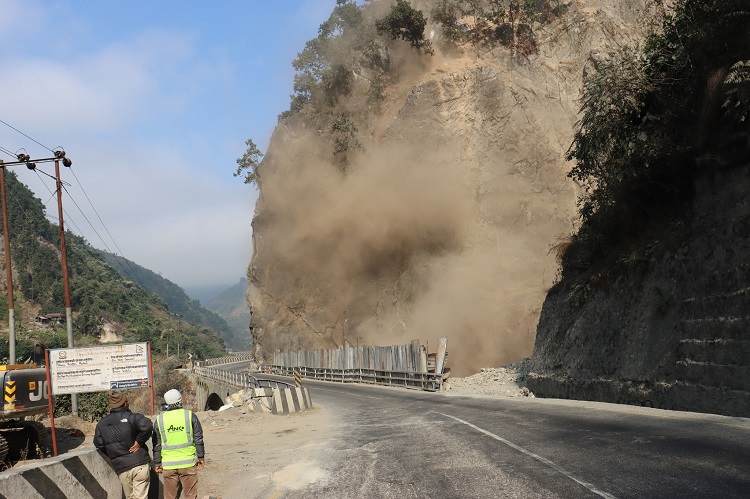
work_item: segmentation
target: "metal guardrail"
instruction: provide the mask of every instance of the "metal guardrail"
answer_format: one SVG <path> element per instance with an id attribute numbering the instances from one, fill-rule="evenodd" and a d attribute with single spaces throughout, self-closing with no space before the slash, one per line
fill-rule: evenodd
<path id="1" fill-rule="evenodd" d="M 253 360 L 251 352 L 245 352 L 241 353 L 237 353 L 231 356 L 222 357 L 218 358 L 207 359 L 203 361 L 197 361 L 196 365 L 200 367 L 204 367 L 208 366 L 224 364 L 247 361 Z"/>
<path id="2" fill-rule="evenodd" d="M 346 383 L 358 383 L 397 386 L 428 391 L 439 391 L 442 385 L 443 375 L 434 373 L 362 369 L 339 369 L 327 368 L 293 367 L 272 365 L 261 368 L 265 372 L 287 376 L 293 376 L 296 369 L 303 378 Z"/>
<path id="3" fill-rule="evenodd" d="M 197 367 L 193 372 L 200 376 L 229 384 L 241 388 L 273 388 L 277 389 L 281 388 L 286 389 L 295 387 L 294 383 L 289 383 L 282 381 L 263 379 L 259 379 L 245 372 L 235 372 L 227 371 L 215 368 L 203 367 Z"/>
<path id="4" fill-rule="evenodd" d="M 437 391 L 441 389 L 443 380 L 448 375 L 423 372 L 359 368 L 351 369 L 299 367 L 292 367 L 277 365 L 272 365 L 261 368 L 263 372 L 292 377 L 296 369 L 302 378 L 347 383 L 376 384 L 390 386 L 401 386 L 407 388 L 429 391 Z M 225 364 L 253 360 L 250 353 L 201 361 L 194 371 L 198 375 L 230 384 L 242 388 L 260 388 L 264 387 L 277 388 L 294 388 L 295 384 L 275 380 L 259 379 L 247 373 L 239 372 L 232 372 L 206 366 Z"/>

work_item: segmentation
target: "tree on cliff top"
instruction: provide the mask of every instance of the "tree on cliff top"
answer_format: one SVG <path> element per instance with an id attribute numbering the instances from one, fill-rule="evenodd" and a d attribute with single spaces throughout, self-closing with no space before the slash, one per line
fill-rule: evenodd
<path id="1" fill-rule="evenodd" d="M 381 35 L 386 34 L 393 40 L 400 38 L 403 40 L 409 41 L 411 46 L 426 53 L 432 54 L 433 52 L 430 41 L 424 38 L 424 31 L 427 20 L 421 11 L 415 9 L 405 0 L 397 0 L 396 3 L 385 17 L 376 21 L 377 34 Z"/>
<path id="2" fill-rule="evenodd" d="M 328 20 L 320 25 L 317 37 L 308 41 L 292 64 L 296 71 L 293 87 L 294 93 L 291 97 L 290 109 L 279 115 L 279 121 L 299 111 L 305 106 L 317 98 L 328 105 L 335 105 L 339 98 L 350 94 L 353 76 L 352 71 L 356 65 L 356 58 L 361 53 L 373 50 L 372 44 L 366 40 L 368 31 L 366 27 L 362 9 L 352 0 L 339 0 Z"/>
<path id="3" fill-rule="evenodd" d="M 296 72 L 289 110 L 279 114 L 279 122 L 311 105 L 322 114 L 339 105 L 339 100 L 356 93 L 357 89 L 363 89 L 367 101 L 375 110 L 384 97 L 384 89 L 388 79 L 396 74 L 391 65 L 389 44 L 382 35 L 388 35 L 392 39 L 401 38 L 408 41 L 419 50 L 432 53 L 430 42 L 423 37 L 426 20 L 421 11 L 413 9 L 405 0 L 399 0 L 384 18 L 375 20 L 371 14 L 369 2 L 358 3 L 353 0 L 338 0 L 328 20 L 320 25 L 317 37 L 308 41 L 292 64 Z"/>
<path id="4" fill-rule="evenodd" d="M 244 176 L 244 183 L 249 184 L 257 184 L 258 180 L 258 168 L 263 155 L 251 138 L 244 143 L 247 145 L 247 149 L 243 156 L 236 160 L 237 168 L 233 175 L 236 177 Z"/>

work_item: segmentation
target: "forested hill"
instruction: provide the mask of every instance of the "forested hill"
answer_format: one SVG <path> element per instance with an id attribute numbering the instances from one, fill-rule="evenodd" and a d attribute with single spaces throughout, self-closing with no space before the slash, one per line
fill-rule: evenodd
<path id="1" fill-rule="evenodd" d="M 251 322 L 251 315 L 246 296 L 248 289 L 248 282 L 246 278 L 241 278 L 238 283 L 220 294 L 210 301 L 206 306 L 207 309 L 213 311 L 226 320 L 227 323 L 234 333 L 245 340 L 241 345 L 243 350 L 251 344 L 250 333 L 248 329 Z M 233 347 L 234 343 L 228 342 L 228 346 Z"/>
<path id="2" fill-rule="evenodd" d="M 139 283 L 124 277 L 109 265 L 99 250 L 92 247 L 82 238 L 67 232 L 66 237 L 74 340 L 77 346 L 93 345 L 105 341 L 150 341 L 155 354 L 166 352 L 168 341 L 174 341 L 169 333 L 176 328 L 180 331 L 181 353 L 192 353 L 201 358 L 220 355 L 225 351 L 224 341 L 201 321 L 192 322 L 193 314 L 185 313 L 190 307 L 173 306 L 156 291 L 144 289 Z M 67 346 L 65 325 L 37 319 L 43 314 L 65 314 L 65 300 L 61 264 L 59 227 L 46 220 L 44 205 L 12 171 L 6 171 L 7 205 L 12 258 L 17 361 L 25 361 L 43 346 L 51 348 Z M 2 272 L 0 278 L 0 355 L 7 362 L 8 348 L 8 298 L 6 273 Z M 170 311 L 184 314 L 177 323 Z M 4 249 L 0 247 L 0 253 L 4 262 Z"/>
<path id="3" fill-rule="evenodd" d="M 247 328 L 249 324 L 249 316 L 240 331 L 233 327 L 219 314 L 201 306 L 198 300 L 190 298 L 181 287 L 153 272 L 123 257 L 103 251 L 98 251 L 104 260 L 124 277 L 133 280 L 145 289 L 148 293 L 157 295 L 164 301 L 175 318 L 206 327 L 223 339 L 228 347 L 237 350 L 247 350 L 250 346 L 250 337 Z M 246 331 L 243 336 L 242 331 Z"/>

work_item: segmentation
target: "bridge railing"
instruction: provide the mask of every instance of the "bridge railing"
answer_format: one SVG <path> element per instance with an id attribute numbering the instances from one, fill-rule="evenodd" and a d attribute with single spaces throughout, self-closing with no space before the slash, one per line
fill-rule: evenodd
<path id="1" fill-rule="evenodd" d="M 293 376 L 298 373 L 299 377 L 327 381 L 364 383 L 386 385 L 393 385 L 430 391 L 441 390 L 443 380 L 449 376 L 449 370 L 445 366 L 447 355 L 447 337 L 441 337 L 438 342 L 438 352 L 428 354 L 428 348 L 417 340 L 404 345 L 381 346 L 351 345 L 347 342 L 337 348 L 325 349 L 276 351 L 270 363 L 261 370 L 275 374 Z"/>
<path id="2" fill-rule="evenodd" d="M 264 372 L 270 372 L 277 375 L 294 376 L 296 370 L 302 378 L 347 383 L 359 383 L 398 386 L 429 391 L 438 391 L 441 387 L 443 374 L 439 374 L 423 372 L 399 371 L 368 369 L 338 369 L 332 368 L 292 367 L 272 365 L 263 367 Z"/>
<path id="3" fill-rule="evenodd" d="M 416 340 L 406 345 L 384 346 L 358 346 L 354 347 L 347 343 L 335 349 L 297 350 L 282 352 L 276 352 L 270 365 L 262 367 L 263 372 L 292 377 L 296 374 L 301 378 L 327 381 L 386 385 L 433 391 L 440 390 L 443 382 L 449 375 L 449 370 L 444 368 L 447 355 L 447 339 L 443 336 L 438 343 L 438 353 L 428 355 L 426 347 Z M 290 383 L 260 380 L 246 373 L 232 372 L 210 367 L 224 364 L 252 360 L 250 353 L 238 353 L 232 356 L 208 360 L 199 364 L 195 371 L 199 375 L 222 381 L 240 387 L 257 387 L 270 386 L 275 383 L 280 383 L 286 386 L 294 386 Z"/>
<path id="4" fill-rule="evenodd" d="M 204 367 L 198 367 L 193 371 L 196 375 L 222 382 L 234 386 L 241 388 L 261 388 L 265 387 L 274 388 L 287 388 L 294 387 L 294 384 L 281 381 L 263 379 L 259 379 L 245 372 L 232 372 L 216 368 Z"/>
<path id="5" fill-rule="evenodd" d="M 239 352 L 231 356 L 227 356 L 218 358 L 207 359 L 203 361 L 197 361 L 195 366 L 201 367 L 205 367 L 209 366 L 233 363 L 253 360 L 251 352 Z"/>

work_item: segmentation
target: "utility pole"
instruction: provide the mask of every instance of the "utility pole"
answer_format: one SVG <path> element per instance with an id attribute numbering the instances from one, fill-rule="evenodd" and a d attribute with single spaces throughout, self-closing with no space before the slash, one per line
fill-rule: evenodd
<path id="1" fill-rule="evenodd" d="M 63 225 L 61 201 L 60 197 L 61 185 L 58 162 L 62 161 L 63 165 L 70 168 L 72 161 L 65 157 L 65 150 L 56 150 L 53 158 L 31 159 L 28 154 L 17 154 L 18 161 L 4 162 L 0 160 L 0 188 L 2 195 L 2 204 L 6 268 L 8 284 L 9 319 L 9 355 L 11 363 L 15 363 L 16 346 L 12 278 L 12 270 L 9 243 L 9 235 L 5 186 L 5 168 L 9 166 L 24 165 L 30 170 L 34 170 L 37 163 L 55 162 L 57 174 L 58 200 L 60 208 L 60 221 L 61 233 Z M 66 303 L 68 307 L 68 346 L 72 348 L 72 325 L 69 304 L 69 289 L 67 285 L 67 259 L 64 247 L 64 232 L 63 235 L 63 251 L 62 255 L 64 275 L 64 283 L 66 287 Z M 73 414 L 77 416 L 77 395 L 72 393 Z"/>
<path id="2" fill-rule="evenodd" d="M 60 240 L 63 280 L 66 311 L 66 319 L 68 348 L 73 348 L 72 312 L 70 296 L 70 292 L 65 237 L 62 200 L 62 183 L 60 173 L 59 160 L 62 159 L 65 166 L 70 167 L 72 163 L 69 159 L 65 158 L 65 151 L 57 151 L 55 154 L 55 173 L 57 189 L 58 212 L 60 235 Z M 71 409 L 74 417 L 78 417 L 78 406 L 77 393 L 71 394 Z"/>
<path id="3" fill-rule="evenodd" d="M 177 319 L 177 334 L 176 338 L 177 344 L 177 355 L 179 361 L 180 355 L 180 342 L 181 324 L 180 319 Z M 181 318 L 185 317 L 181 314 L 175 313 L 171 313 L 172 316 Z"/>
<path id="4" fill-rule="evenodd" d="M 9 237 L 9 227 L 7 211 L 5 175 L 5 166 L 0 159 L 0 194 L 2 197 L 2 206 L 3 228 L 5 257 L 6 275 L 8 303 L 9 321 L 9 364 L 16 364 L 16 349 L 15 326 L 13 294 L 12 267 Z"/>

